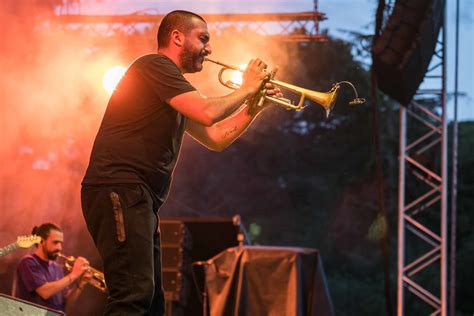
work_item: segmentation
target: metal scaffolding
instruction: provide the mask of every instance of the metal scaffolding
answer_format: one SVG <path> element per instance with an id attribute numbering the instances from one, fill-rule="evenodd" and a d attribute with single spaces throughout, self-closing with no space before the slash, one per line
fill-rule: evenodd
<path id="1" fill-rule="evenodd" d="M 230 14 L 202 14 L 203 18 L 207 21 L 209 29 L 214 33 L 218 34 L 224 30 L 231 28 L 238 31 L 244 31 L 249 30 L 265 36 L 271 37 L 277 40 L 296 42 L 317 42 L 326 41 L 327 37 L 319 32 L 319 22 L 327 19 L 324 13 L 313 11 L 308 12 L 288 13 Z M 118 34 L 129 34 L 150 28 L 157 29 L 160 22 L 165 15 L 155 14 L 138 13 L 126 15 L 92 15 L 66 14 L 56 15 L 53 20 L 66 28 L 77 29 L 79 28 L 88 30 L 93 34 L 98 34 L 108 36 L 112 36 Z"/>
<path id="2" fill-rule="evenodd" d="M 447 125 L 446 96 L 446 19 L 445 19 L 436 48 L 422 86 L 418 91 L 414 99 L 408 107 L 400 106 L 399 195 L 398 212 L 399 216 L 398 241 L 398 315 L 408 315 L 421 312 L 425 315 L 447 315 L 447 281 L 448 243 L 447 228 L 448 218 L 447 195 L 448 184 Z"/>

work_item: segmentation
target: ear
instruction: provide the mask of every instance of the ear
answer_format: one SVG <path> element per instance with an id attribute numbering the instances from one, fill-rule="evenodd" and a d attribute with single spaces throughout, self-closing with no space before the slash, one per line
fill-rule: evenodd
<path id="1" fill-rule="evenodd" d="M 183 46 L 184 42 L 184 34 L 178 30 L 177 31 L 176 29 L 171 32 L 170 37 L 171 42 L 175 44 L 175 45 L 179 47 Z"/>

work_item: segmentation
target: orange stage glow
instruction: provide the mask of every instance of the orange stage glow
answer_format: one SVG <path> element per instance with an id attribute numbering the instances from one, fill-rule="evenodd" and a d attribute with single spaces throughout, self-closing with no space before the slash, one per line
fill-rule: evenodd
<path id="1" fill-rule="evenodd" d="M 102 81 L 104 89 L 106 90 L 109 95 L 111 95 L 115 88 L 118 83 L 124 74 L 126 70 L 126 68 L 122 66 L 118 65 L 119 66 L 115 66 L 108 69 L 103 76 L 103 80 Z"/>
<path id="2" fill-rule="evenodd" d="M 231 81 L 236 84 L 239 85 L 241 85 L 243 80 L 243 72 L 237 71 L 233 71 L 232 74 Z M 244 71 L 245 70 L 247 66 L 246 64 L 241 64 L 243 65 L 239 65 L 239 68 Z"/>

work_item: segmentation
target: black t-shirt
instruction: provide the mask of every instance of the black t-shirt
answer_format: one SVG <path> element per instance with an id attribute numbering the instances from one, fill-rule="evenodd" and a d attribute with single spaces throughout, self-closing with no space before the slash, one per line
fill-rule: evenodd
<path id="1" fill-rule="evenodd" d="M 143 56 L 134 61 L 121 80 L 110 99 L 93 146 L 89 165 L 82 184 L 131 183 L 142 183 L 148 186 L 159 200 L 163 201 L 168 191 L 172 173 L 178 157 L 185 126 L 185 117 L 164 101 L 180 94 L 196 90 L 183 76 L 177 66 L 168 58 L 159 54 L 152 54 Z"/>

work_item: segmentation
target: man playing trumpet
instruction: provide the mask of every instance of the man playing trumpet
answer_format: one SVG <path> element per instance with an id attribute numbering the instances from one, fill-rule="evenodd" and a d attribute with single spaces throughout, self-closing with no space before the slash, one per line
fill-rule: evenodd
<path id="1" fill-rule="evenodd" d="M 88 271 L 89 267 L 89 263 L 86 259 L 81 257 L 77 258 L 70 273 L 65 276 L 63 266 L 55 262 L 62 249 L 63 239 L 63 234 L 60 228 L 51 223 L 46 223 L 34 228 L 32 234 L 36 235 L 41 237 L 41 241 L 35 252 L 22 258 L 17 268 L 14 295 L 19 298 L 53 309 L 64 312 L 67 303 L 73 302 L 79 295 L 84 285 L 91 276 Z"/>
<path id="2" fill-rule="evenodd" d="M 164 296 L 162 288 L 158 210 L 166 199 L 185 131 L 210 150 L 220 151 L 227 147 L 245 131 L 262 107 L 252 112 L 248 101 L 260 90 L 268 74 L 265 70 L 266 66 L 260 59 L 251 60 L 243 76 L 243 83 L 236 91 L 224 96 L 208 98 L 199 93 L 185 78 L 182 74 L 202 71 L 204 59 L 211 54 L 210 37 L 205 20 L 197 14 L 185 11 L 173 11 L 165 16 L 160 25 L 157 36 L 159 52 L 140 57 L 129 67 L 110 99 L 93 146 L 89 165 L 82 184 L 82 207 L 86 223 L 104 263 L 104 271 L 109 294 L 105 315 L 164 315 Z M 267 95 L 281 97 L 280 90 L 266 83 Z"/>

